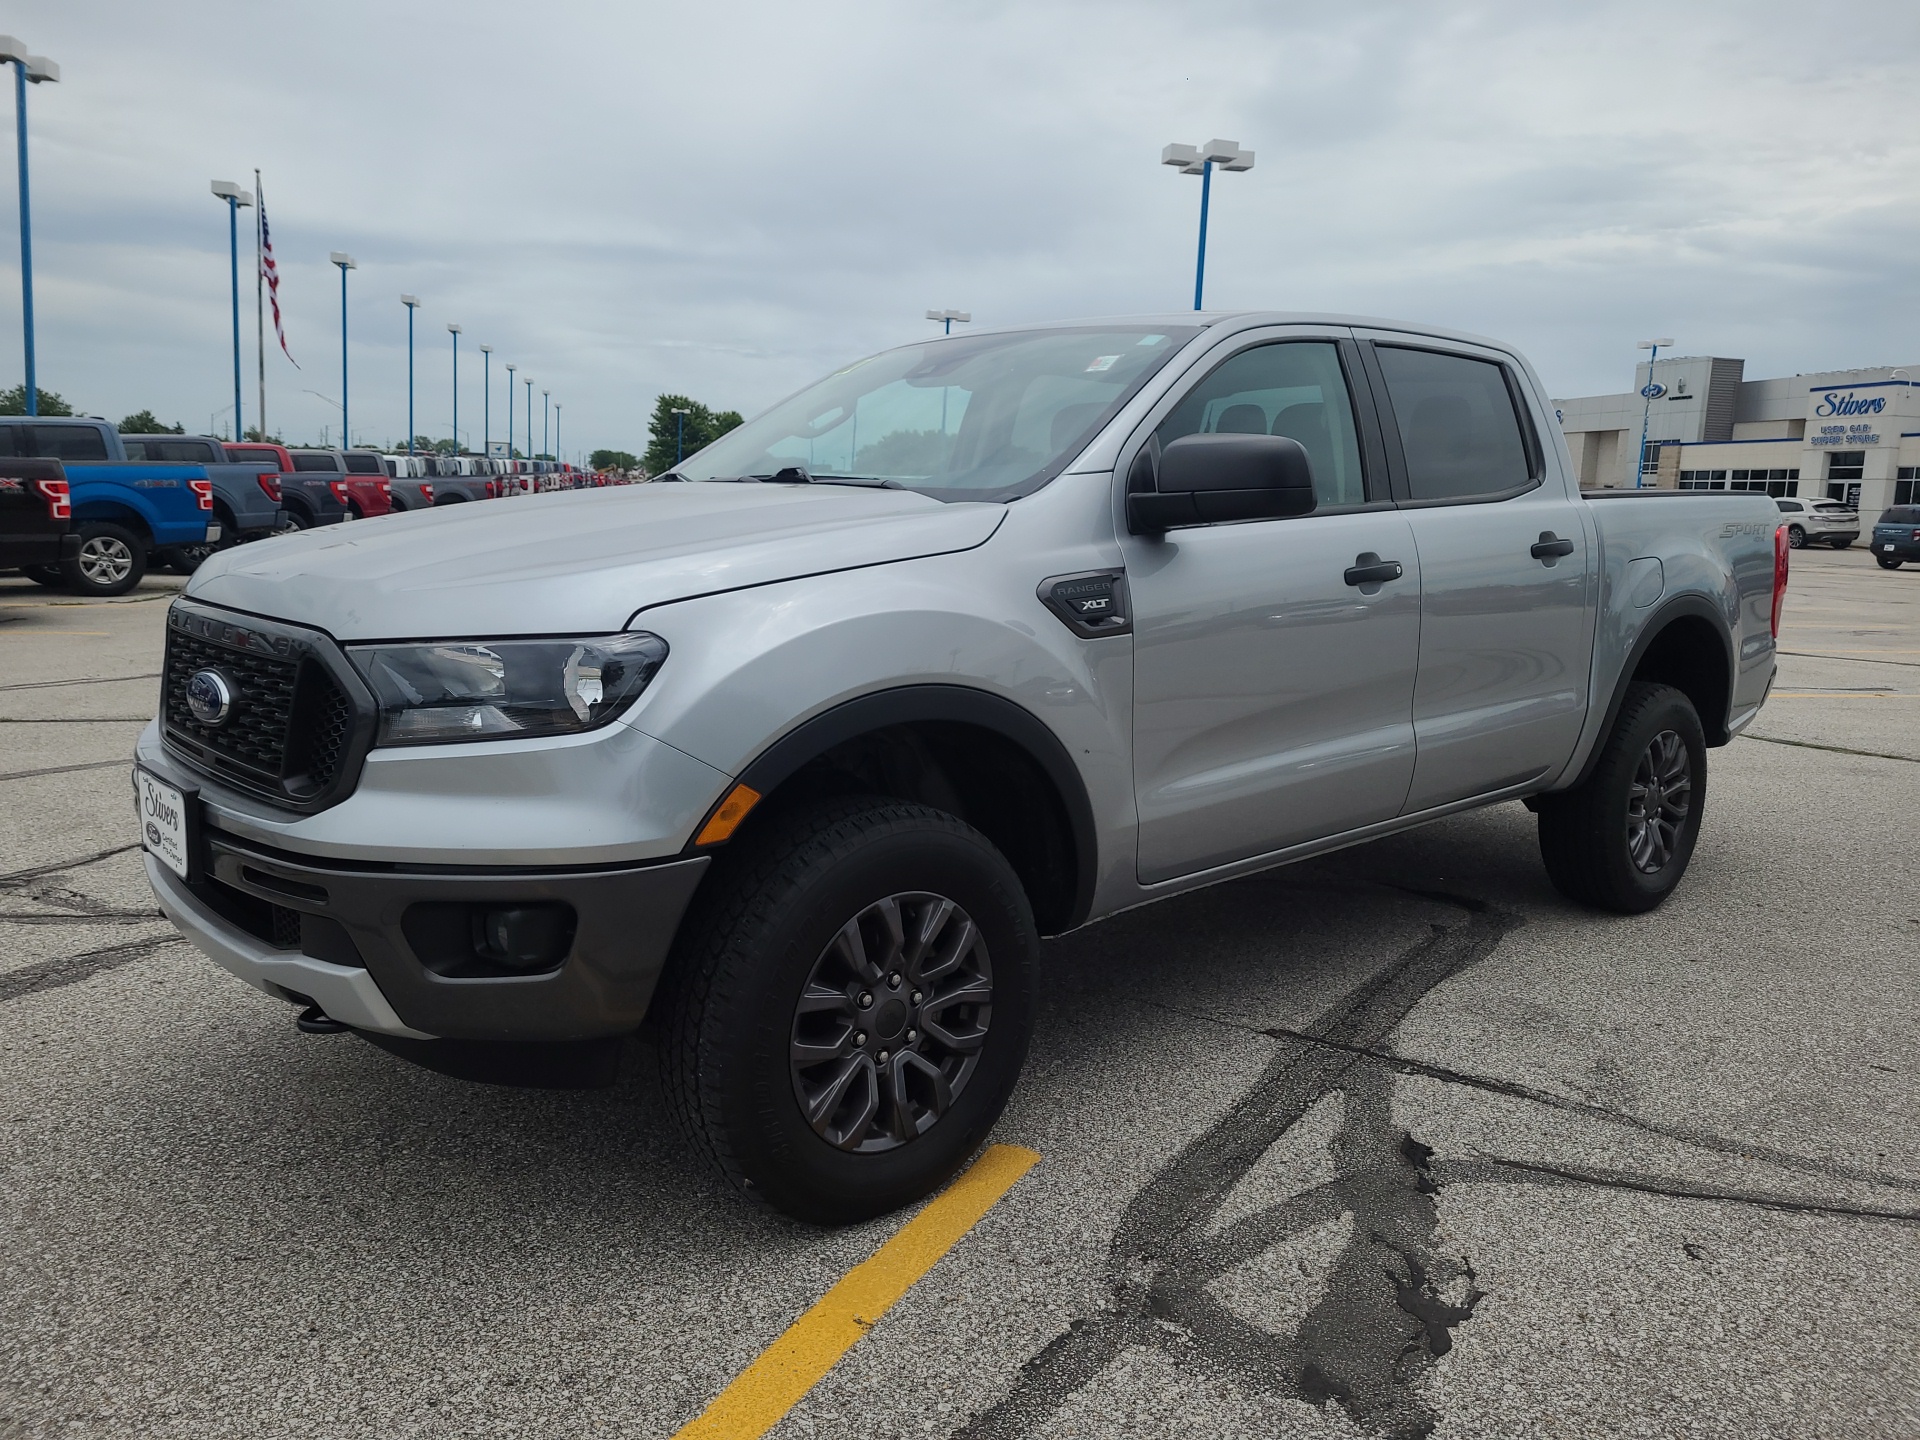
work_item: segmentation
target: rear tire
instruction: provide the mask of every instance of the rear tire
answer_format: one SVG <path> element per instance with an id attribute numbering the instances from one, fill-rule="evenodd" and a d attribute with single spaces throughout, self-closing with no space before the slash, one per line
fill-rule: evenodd
<path id="1" fill-rule="evenodd" d="M 1903 558 L 1882 555 L 1875 558 L 1881 568 L 1889 570 L 1897 570 L 1904 564 Z"/>
<path id="2" fill-rule="evenodd" d="M 146 574 L 148 554 L 145 542 L 125 527 L 105 521 L 88 521 L 75 528 L 81 537 L 78 555 L 61 566 L 66 585 L 74 593 L 99 598 L 118 596 L 132 590 Z"/>
<path id="3" fill-rule="evenodd" d="M 1789 527 L 1789 546 L 1793 549 L 1804 548 L 1807 542 L 1806 532 L 1803 527 L 1795 525 Z"/>
<path id="4" fill-rule="evenodd" d="M 1680 881 L 1690 861 L 1702 821 L 1706 791 L 1706 748 L 1702 727 L 1690 699 L 1669 685 L 1632 683 L 1591 775 L 1573 790 L 1539 797 L 1538 814 L 1539 847 L 1551 881 L 1564 895 L 1580 903 L 1622 914 L 1642 913 L 1658 906 Z"/>
<path id="5" fill-rule="evenodd" d="M 676 1120 L 692 1142 L 737 1187 L 796 1218 L 824 1225 L 860 1221 L 921 1199 L 955 1174 L 985 1139 L 1017 1081 L 1030 1036 L 1038 939 L 1028 901 L 1010 865 L 985 837 L 952 816 L 923 806 L 872 797 L 826 802 L 772 817 L 719 854 L 681 931 L 663 988 L 662 1081 Z"/>

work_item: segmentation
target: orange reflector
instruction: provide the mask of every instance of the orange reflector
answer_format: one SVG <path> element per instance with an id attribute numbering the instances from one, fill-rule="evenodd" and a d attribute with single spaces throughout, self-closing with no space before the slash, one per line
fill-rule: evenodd
<path id="1" fill-rule="evenodd" d="M 696 845 L 716 844 L 728 839 L 762 797 L 760 793 L 742 784 L 734 787 L 704 826 L 695 840 Z"/>

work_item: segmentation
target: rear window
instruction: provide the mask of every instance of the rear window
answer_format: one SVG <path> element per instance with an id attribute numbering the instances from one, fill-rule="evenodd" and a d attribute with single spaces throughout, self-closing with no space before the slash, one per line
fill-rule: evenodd
<path id="1" fill-rule="evenodd" d="M 331 472 L 338 473 L 339 468 L 333 455 L 325 452 L 292 452 L 293 470 L 300 472 Z"/>
<path id="2" fill-rule="evenodd" d="M 130 458 L 169 463 L 221 463 L 221 457 L 213 452 L 212 442 L 196 440 L 122 439 Z"/>
<path id="3" fill-rule="evenodd" d="M 379 457 L 371 454 L 350 453 L 345 456 L 346 469 L 349 473 L 358 474 L 380 475 L 386 473 Z"/>
<path id="4" fill-rule="evenodd" d="M 1878 523 L 1889 524 L 1911 524 L 1920 525 L 1920 506 L 1908 505 L 1891 507 L 1882 514 Z"/>
<path id="5" fill-rule="evenodd" d="M 1497 363 L 1466 356 L 1385 345 L 1375 347 L 1403 448 L 1411 497 L 1415 500 L 1463 500 L 1515 492 L 1533 482 L 1532 466 L 1504 368 Z"/>

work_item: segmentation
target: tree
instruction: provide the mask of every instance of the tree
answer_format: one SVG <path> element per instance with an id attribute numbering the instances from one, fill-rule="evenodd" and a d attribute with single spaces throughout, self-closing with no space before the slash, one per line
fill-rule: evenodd
<path id="1" fill-rule="evenodd" d="M 36 387 L 38 414 L 44 416 L 73 416 L 73 409 L 59 394 Z M 4 391 L 0 391 L 0 415 L 26 415 L 26 386 L 22 383 Z"/>
<path id="2" fill-rule="evenodd" d="M 591 468 L 598 471 L 614 470 L 631 471 L 637 469 L 640 463 L 639 458 L 632 453 L 613 449 L 599 449 L 592 452 L 590 458 Z"/>
<path id="3" fill-rule="evenodd" d="M 265 434 L 259 426 L 250 426 L 245 429 L 244 434 L 245 440 L 254 443 L 266 443 L 284 445 L 285 441 L 279 434 Z M 177 426 L 175 433 L 180 433 Z M 123 423 L 122 429 L 126 428 Z"/>
<path id="4" fill-rule="evenodd" d="M 144 409 L 127 416 L 119 422 L 117 429 L 120 434 L 184 434 L 184 428 L 179 422 L 170 427 L 162 423 L 151 409 Z"/>
<path id="5" fill-rule="evenodd" d="M 744 422 L 738 411 L 716 411 L 683 395 L 668 394 L 658 397 L 649 425 L 650 442 L 643 462 L 649 473 L 656 475 L 672 469 L 681 453 L 688 456 Z M 679 424 L 684 417 L 684 450 L 679 449 Z M 685 417 L 675 415 L 674 410 L 687 410 Z"/>

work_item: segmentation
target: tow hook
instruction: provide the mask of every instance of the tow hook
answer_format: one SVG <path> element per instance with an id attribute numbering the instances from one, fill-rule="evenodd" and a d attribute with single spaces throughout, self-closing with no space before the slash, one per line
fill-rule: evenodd
<path id="1" fill-rule="evenodd" d="M 343 1023 L 328 1016 L 316 1003 L 305 1008 L 296 1020 L 297 1027 L 301 1032 L 309 1034 L 336 1034 L 346 1032 L 350 1027 Z"/>

